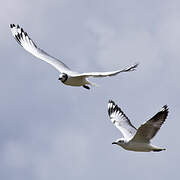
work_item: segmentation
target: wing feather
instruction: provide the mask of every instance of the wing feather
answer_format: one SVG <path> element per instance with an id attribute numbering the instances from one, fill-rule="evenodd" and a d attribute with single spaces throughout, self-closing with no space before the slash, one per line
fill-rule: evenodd
<path id="1" fill-rule="evenodd" d="M 77 76 L 92 77 L 103 77 L 110 76 L 114 76 L 120 73 L 124 72 L 128 72 L 136 70 L 136 69 L 138 65 L 139 64 L 134 64 L 136 65 L 133 65 L 127 68 L 121 70 L 106 72 L 94 72 L 82 73 L 77 74 L 79 75 L 74 75 Z"/>
<path id="2" fill-rule="evenodd" d="M 158 112 L 158 113 L 145 123 L 140 126 L 137 131 L 133 139 L 131 140 L 135 141 L 148 142 L 150 142 L 150 141 L 157 133 L 162 125 L 165 121 L 168 115 L 168 108 L 166 104 L 165 106 L 163 106 L 162 110 Z"/>
<path id="3" fill-rule="evenodd" d="M 45 61 L 50 64 L 54 67 L 59 71 L 62 73 L 71 72 L 72 72 L 69 68 L 69 67 L 64 64 L 64 63 L 57 59 L 53 57 L 41 49 L 36 46 L 36 45 L 28 35 L 19 25 L 11 24 L 10 25 L 11 31 L 15 39 L 18 43 L 20 45 L 27 51 L 35 56 L 40 59 Z"/>
<path id="4" fill-rule="evenodd" d="M 126 140 L 128 140 L 132 139 L 136 132 L 136 128 L 132 125 L 129 119 L 120 108 L 121 107 L 118 107 L 111 99 L 108 104 L 108 112 L 110 119 L 115 126 L 120 130 Z"/>

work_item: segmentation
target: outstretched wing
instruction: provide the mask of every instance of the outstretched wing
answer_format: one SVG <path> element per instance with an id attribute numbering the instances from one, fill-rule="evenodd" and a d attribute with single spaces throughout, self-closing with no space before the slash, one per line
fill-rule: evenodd
<path id="1" fill-rule="evenodd" d="M 132 141 L 141 142 L 149 142 L 156 134 L 159 130 L 162 125 L 165 121 L 168 115 L 168 108 L 166 104 L 165 106 L 163 106 L 162 110 L 159 112 L 153 117 L 145 123 L 139 127 L 133 139 L 132 140 Z"/>
<path id="2" fill-rule="evenodd" d="M 45 61 L 50 64 L 54 67 L 59 71 L 62 73 L 71 72 L 71 71 L 64 63 L 53 57 L 41 49 L 36 46 L 36 45 L 28 35 L 19 25 L 11 24 L 10 25 L 11 31 L 14 37 L 18 43 L 20 45 L 26 50 L 38 58 Z"/>
<path id="3" fill-rule="evenodd" d="M 123 72 L 127 72 L 136 70 L 136 69 L 138 65 L 139 64 L 134 64 L 136 65 L 133 65 L 127 68 L 120 70 L 108 72 L 94 72 L 84 73 L 80 73 L 77 75 L 73 75 L 77 77 L 77 76 L 81 77 L 79 76 L 90 77 L 103 77 L 110 76 L 114 76 L 118 74 Z"/>
<path id="4" fill-rule="evenodd" d="M 108 112 L 110 119 L 115 126 L 120 130 L 126 140 L 128 140 L 132 139 L 136 132 L 136 128 L 132 125 L 129 119 L 119 107 L 111 100 L 110 100 L 108 104 Z"/>

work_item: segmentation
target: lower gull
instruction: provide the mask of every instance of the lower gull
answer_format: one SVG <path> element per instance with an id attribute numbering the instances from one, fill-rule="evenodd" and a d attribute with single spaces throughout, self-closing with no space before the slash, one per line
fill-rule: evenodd
<path id="1" fill-rule="evenodd" d="M 146 123 L 142 124 L 137 130 L 131 123 L 131 122 L 121 109 L 121 108 L 116 105 L 111 99 L 108 104 L 108 112 L 110 119 L 115 126 L 119 129 L 124 137 L 116 140 L 116 141 L 112 143 L 118 145 L 127 150 L 133 151 L 144 152 L 149 152 L 151 151 L 158 152 L 166 149 L 158 147 L 157 147 L 151 144 L 150 140 L 154 137 L 159 130 L 162 125 L 167 117 L 168 113 L 168 109 L 167 105 L 163 106 L 162 110 L 160 111 L 149 120 Z"/>

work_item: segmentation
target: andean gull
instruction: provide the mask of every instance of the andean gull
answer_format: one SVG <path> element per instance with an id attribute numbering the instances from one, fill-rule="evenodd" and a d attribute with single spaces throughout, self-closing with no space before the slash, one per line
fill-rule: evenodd
<path id="1" fill-rule="evenodd" d="M 166 149 L 158 147 L 157 147 L 151 144 L 150 140 L 154 137 L 159 130 L 161 126 L 165 121 L 167 117 L 168 113 L 168 109 L 167 105 L 163 106 L 162 110 L 158 112 L 158 113 L 145 123 L 143 124 L 137 129 L 132 125 L 129 119 L 124 113 L 121 109 L 121 108 L 116 105 L 111 99 L 108 104 L 108 112 L 110 119 L 115 126 L 119 129 L 124 137 L 116 140 L 116 141 L 111 144 L 116 144 L 122 147 L 127 150 L 133 151 L 146 152 L 154 151 L 156 152 L 161 151 Z"/>
<path id="2" fill-rule="evenodd" d="M 87 89 L 89 89 L 91 88 L 87 85 L 94 85 L 93 83 L 89 82 L 87 78 L 90 77 L 100 77 L 113 76 L 119 73 L 123 72 L 127 72 L 135 70 L 138 65 L 138 64 L 133 65 L 128 68 L 121 70 L 114 71 L 108 72 L 93 72 L 79 73 L 71 70 L 69 67 L 59 60 L 53 57 L 38 47 L 36 45 L 28 35 L 19 25 L 11 24 L 10 23 L 10 27 L 13 35 L 17 42 L 26 50 L 38 58 L 45 61 L 50 64 L 60 72 L 59 79 L 61 82 L 67 85 L 74 86 L 81 86 Z"/>

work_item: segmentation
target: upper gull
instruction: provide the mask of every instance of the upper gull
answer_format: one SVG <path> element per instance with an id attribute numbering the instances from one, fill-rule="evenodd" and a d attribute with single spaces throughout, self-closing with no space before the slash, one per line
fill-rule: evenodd
<path id="1" fill-rule="evenodd" d="M 93 86 L 94 84 L 88 81 L 87 77 L 100 77 L 113 76 L 122 72 L 125 72 L 134 71 L 138 65 L 138 64 L 133 65 L 127 68 L 120 70 L 113 71 L 109 72 L 92 72 L 80 73 L 73 71 L 66 65 L 61 61 L 56 58 L 55 58 L 47 53 L 43 50 L 38 47 L 37 46 L 24 30 L 18 25 L 12 24 L 10 24 L 11 31 L 14 37 L 18 43 L 20 45 L 27 51 L 35 56 L 40 59 L 50 64 L 60 72 L 59 79 L 62 83 L 67 85 L 74 86 L 81 86 L 87 89 L 90 89 L 89 85 Z"/>

